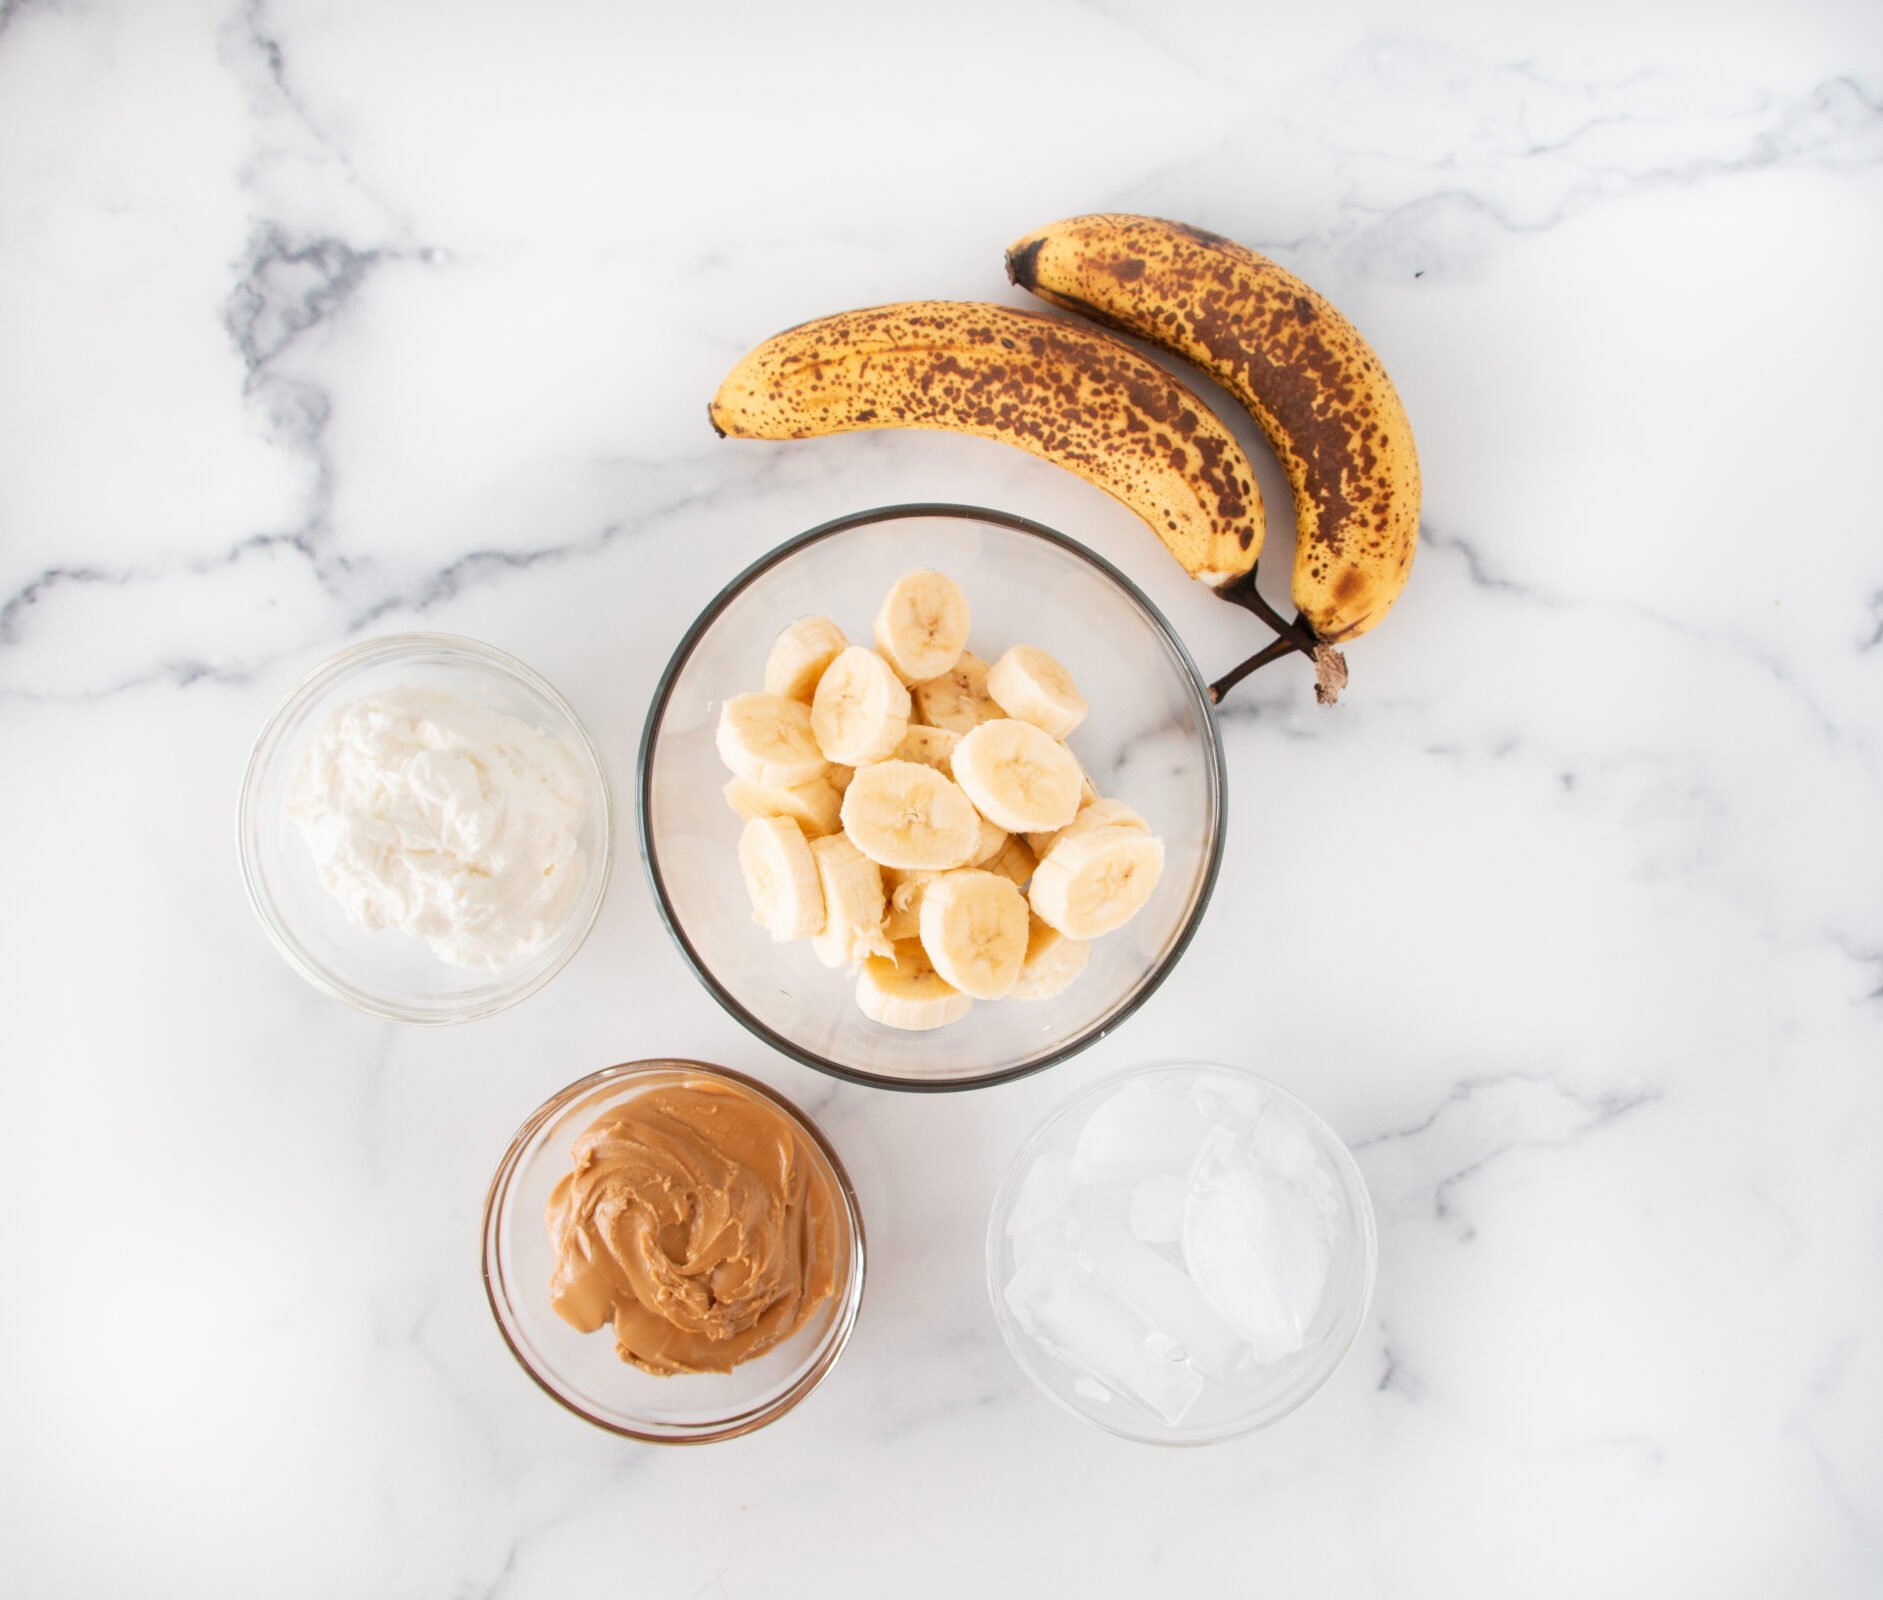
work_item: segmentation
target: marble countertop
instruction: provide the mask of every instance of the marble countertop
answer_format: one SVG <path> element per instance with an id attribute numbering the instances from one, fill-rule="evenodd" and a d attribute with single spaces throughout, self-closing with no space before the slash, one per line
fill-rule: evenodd
<path id="1" fill-rule="evenodd" d="M 0 1588 L 17 1595 L 672 1595 L 1220 1594 L 1874 1594 L 1883 1566 L 1883 554 L 1873 477 L 1883 360 L 1883 39 L 1866 4 L 1315 7 L 963 4 L 898 21 L 885 7 L 0 0 L 0 778 L 7 1101 L 0 1122 Z M 717 442 L 703 402 L 743 348 L 807 315 L 904 297 L 1005 299 L 1001 248 L 1046 219 L 1106 207 L 1177 215 L 1261 247 L 1332 295 L 1375 342 L 1411 408 L 1425 469 L 1425 541 L 1403 606 L 1351 652 L 1352 688 L 1330 713 L 1300 671 L 1270 668 L 1224 707 L 1234 807 L 1222 885 L 1189 956 L 1144 1012 L 1076 1061 L 997 1091 L 915 1098 L 827 1082 L 748 1038 L 685 972 L 628 850 L 593 938 L 549 989 L 492 1021 L 428 1032 L 375 1023 L 319 996 L 280 962 L 243 901 L 232 830 L 236 784 L 256 729 L 297 674 L 349 640 L 418 626 L 470 634 L 522 655 L 571 696 L 627 795 L 648 694 L 685 622 L 744 561 L 817 520 L 890 500 L 977 500 L 1077 531 L 1141 580 L 1211 672 L 1251 649 L 1248 619 L 1189 584 L 1123 508 L 1051 466 L 975 440 L 891 433 L 771 447 Z M 1131 1447 L 1053 1410 L 1007 1358 L 982 1291 L 981 1232 L 997 1174 L 1046 1109 L 1113 1069 L 1183 1055 L 1253 1064 L 1305 1095 L 1358 1151 L 1382 1224 L 1378 1296 L 1355 1351 L 1313 1403 L 1266 1434 L 1196 1452 Z M 547 1404 L 496 1335 L 475 1265 L 484 1186 L 515 1125 L 552 1089 L 607 1062 L 668 1052 L 723 1060 L 812 1106 L 858 1181 L 873 1257 L 856 1339 L 823 1389 L 771 1431 L 700 1451 L 627 1445 Z"/>

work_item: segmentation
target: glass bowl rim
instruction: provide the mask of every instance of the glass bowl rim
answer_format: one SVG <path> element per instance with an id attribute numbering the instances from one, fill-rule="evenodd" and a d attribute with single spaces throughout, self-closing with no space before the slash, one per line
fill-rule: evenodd
<path id="1" fill-rule="evenodd" d="M 278 953 L 313 988 L 369 1016 L 416 1026 L 449 1026 L 498 1014 L 541 990 L 569 964 L 598 923 L 612 877 L 614 858 L 613 796 L 602 755 L 587 725 L 557 688 L 527 663 L 497 647 L 466 636 L 434 631 L 414 631 L 377 636 L 356 642 L 322 659 L 300 677 L 281 697 L 256 736 L 241 782 L 236 821 L 243 884 L 249 904 Z M 587 913 L 557 936 L 568 941 L 562 954 L 524 985 L 497 991 L 484 1000 L 440 1012 L 419 1012 L 369 995 L 316 965 L 282 919 L 273 897 L 263 892 L 258 823 L 255 813 L 264 774 L 279 755 L 287 723 L 320 692 L 358 666 L 380 659 L 440 652 L 460 654 L 515 680 L 542 699 L 567 720 L 580 739 L 580 752 L 601 796 L 595 883 Z"/>
<path id="2" fill-rule="evenodd" d="M 638 846 L 659 918 L 696 977 L 727 1013 L 756 1037 L 797 1062 L 839 1079 L 869 1087 L 916 1093 L 960 1092 L 1015 1081 L 1066 1061 L 1098 1041 L 1135 1014 L 1161 987 L 1193 941 L 1215 892 L 1224 850 L 1228 801 L 1225 752 L 1208 687 L 1182 639 L 1147 594 L 1123 572 L 1092 549 L 1036 520 L 998 509 L 954 502 L 910 502 L 872 508 L 832 518 L 786 540 L 747 565 L 711 599 L 680 640 L 662 673 L 649 708 L 638 751 L 636 781 Z M 658 865 L 649 821 L 653 750 L 680 674 L 704 635 L 738 597 L 770 570 L 805 548 L 866 525 L 918 517 L 934 517 L 986 522 L 1035 537 L 1085 562 L 1119 589 L 1173 652 L 1208 736 L 1215 815 L 1200 894 L 1171 947 L 1137 991 L 1121 1005 L 1040 1058 L 1013 1067 L 943 1080 L 915 1079 L 865 1071 L 836 1062 L 796 1043 L 749 1012 L 706 965 L 680 926 Z"/>
<path id="3" fill-rule="evenodd" d="M 862 1301 L 867 1255 L 863 1218 L 852 1180 L 833 1146 L 818 1124 L 778 1090 L 735 1069 L 691 1059 L 660 1057 L 620 1063 L 590 1073 L 551 1095 L 520 1126 L 497 1165 L 486 1195 L 480 1232 L 482 1278 L 491 1315 L 512 1357 L 539 1389 L 568 1411 L 604 1431 L 640 1442 L 664 1445 L 706 1444 L 749 1434 L 787 1414 L 819 1386 L 838 1361 L 853 1334 Z M 836 1179 L 850 1241 L 851 1264 L 834 1339 L 788 1390 L 766 1405 L 678 1435 L 638 1429 L 597 1416 L 552 1384 L 520 1349 L 505 1320 L 503 1307 L 510 1303 L 507 1291 L 500 1300 L 494 1265 L 501 1205 L 517 1172 L 524 1149 L 542 1127 L 567 1106 L 597 1087 L 665 1070 L 732 1082 L 777 1108 L 821 1154 Z"/>
<path id="4" fill-rule="evenodd" d="M 1110 1073 L 1053 1106 L 1025 1138 L 1002 1175 L 989 1210 L 984 1249 L 986 1282 L 992 1314 L 1013 1362 L 1042 1396 L 1079 1421 L 1125 1441 L 1169 1448 L 1200 1448 L 1244 1438 L 1277 1424 L 1304 1406 L 1343 1366 L 1366 1323 L 1378 1286 L 1378 1225 L 1371 1195 L 1352 1150 L 1321 1114 L 1292 1091 L 1253 1069 L 1218 1061 L 1172 1057 Z M 1078 1409 L 1042 1381 L 1020 1348 L 1020 1335 L 1004 1302 L 998 1267 L 1005 1237 L 1004 1223 L 1018 1193 L 1018 1184 L 1048 1133 L 1082 1105 L 1131 1081 L 1168 1072 L 1203 1068 L 1226 1072 L 1257 1084 L 1310 1124 L 1335 1153 L 1340 1178 L 1358 1201 L 1365 1287 L 1350 1330 L 1326 1371 L 1274 1416 L 1197 1438 L 1156 1437 L 1126 1430 Z"/>

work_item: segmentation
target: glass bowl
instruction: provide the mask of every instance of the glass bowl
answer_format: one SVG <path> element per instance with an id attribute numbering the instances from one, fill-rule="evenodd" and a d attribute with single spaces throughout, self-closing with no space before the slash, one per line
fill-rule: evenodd
<path id="1" fill-rule="evenodd" d="M 768 1043 L 811 1067 L 857 1082 L 913 1090 L 965 1089 L 1010 1080 L 1065 1059 L 1104 1035 L 1149 998 L 1187 947 L 1210 896 L 1220 862 L 1226 793 L 1222 750 L 1205 683 L 1167 621 L 1123 573 L 1072 540 L 1028 519 L 979 507 L 923 504 L 871 510 L 826 523 L 783 544 L 732 580 L 687 631 L 659 683 L 645 726 L 639 768 L 641 848 L 659 914 L 702 983 L 735 1018 Z M 805 613 L 824 612 L 864 643 L 884 592 L 904 572 L 925 567 L 946 572 L 964 589 L 973 617 L 969 646 L 989 661 L 1017 642 L 1037 645 L 1067 665 L 1092 709 L 1069 740 L 1100 792 L 1133 805 L 1166 843 L 1166 866 L 1152 899 L 1125 927 L 1097 941 L 1082 977 L 1051 1001 L 979 1003 L 963 1022 L 926 1032 L 900 1032 L 869 1021 L 856 1005 L 853 979 L 821 966 L 806 946 L 776 944 L 753 920 L 735 853 L 742 823 L 722 798 L 727 775 L 715 748 L 716 719 L 725 698 L 762 687 L 766 656 L 777 632 Z"/>
<path id="2" fill-rule="evenodd" d="M 995 1318 L 1013 1358 L 1041 1390 L 1063 1409 L 1111 1433 L 1146 1444 L 1201 1445 L 1243 1436 L 1278 1421 L 1312 1396 L 1339 1367 L 1367 1316 L 1377 1269 L 1376 1223 L 1363 1178 L 1350 1152 L 1326 1123 L 1292 1093 L 1245 1069 L 1198 1063 L 1148 1066 L 1108 1078 L 1056 1108 L 1022 1146 L 995 1196 L 986 1241 L 988 1288 Z M 1257 1137 L 1269 1172 L 1290 1166 L 1322 1232 L 1327 1272 L 1318 1307 L 1306 1321 L 1301 1348 L 1264 1363 L 1252 1357 L 1193 1284 L 1177 1241 L 1168 1181 L 1155 1175 L 1183 1165 L 1198 1128 L 1214 1124 Z M 1195 1393 L 1188 1410 L 1175 1422 L 1127 1390 L 1134 1377 L 1146 1394 Z M 1009 1302 L 1009 1284 L 1031 1261 L 1037 1300 L 1025 1315 Z M 1183 1204 L 1198 1190 L 1199 1159 L 1181 1181 Z M 1191 1375 L 1212 1354 L 1222 1365 L 1199 1385 Z M 1268 1217 L 1292 1202 L 1264 1191 Z M 1071 1285 L 1052 1303 L 1050 1284 Z"/>
<path id="3" fill-rule="evenodd" d="M 520 1129 L 497 1169 L 486 1201 L 483 1224 L 483 1276 L 492 1313 L 515 1358 L 545 1392 L 586 1421 L 623 1436 L 654 1443 L 705 1443 L 749 1433 L 785 1414 L 814 1389 L 836 1363 L 854 1327 L 864 1287 L 864 1233 L 854 1191 L 836 1153 L 817 1127 L 783 1096 L 741 1073 L 692 1061 L 651 1060 L 610 1067 L 566 1087 L 537 1110 Z M 728 1373 L 656 1377 L 620 1359 L 608 1330 L 582 1334 L 557 1315 L 548 1296 L 553 1264 L 544 1213 L 552 1188 L 568 1171 L 574 1138 L 608 1108 L 655 1088 L 702 1079 L 731 1087 L 775 1107 L 795 1126 L 839 1202 L 839 1250 L 834 1292 L 790 1339 Z"/>
<path id="4" fill-rule="evenodd" d="M 328 658 L 289 692 L 257 738 L 242 785 L 238 826 L 243 875 L 251 903 L 278 950 L 313 986 L 371 1015 L 417 1024 L 456 1023 L 496 1013 L 540 989 L 573 957 L 598 918 L 613 862 L 609 787 L 597 748 L 567 701 L 539 674 L 506 653 L 473 640 L 444 634 L 413 633 L 367 640 Z M 587 812 L 577 841 L 587 875 L 560 932 L 496 971 L 453 966 L 436 956 L 424 941 L 393 929 L 369 931 L 351 922 L 320 880 L 314 858 L 285 813 L 285 802 L 306 742 L 340 705 L 375 693 L 411 686 L 440 689 L 529 724 L 566 744 L 583 773 Z"/>

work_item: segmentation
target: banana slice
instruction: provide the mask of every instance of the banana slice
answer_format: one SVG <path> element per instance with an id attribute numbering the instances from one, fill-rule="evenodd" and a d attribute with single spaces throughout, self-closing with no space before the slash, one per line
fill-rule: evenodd
<path id="1" fill-rule="evenodd" d="M 889 758 L 918 762 L 932 767 L 946 776 L 952 777 L 951 761 L 953 749 L 962 736 L 948 729 L 911 723 L 901 741 Z"/>
<path id="2" fill-rule="evenodd" d="M 778 635 L 769 653 L 764 672 L 765 691 L 810 704 L 817 685 L 827 667 L 848 645 L 847 637 L 836 623 L 821 615 L 811 615 L 793 622 Z"/>
<path id="3" fill-rule="evenodd" d="M 881 760 L 897 747 L 907 731 L 911 705 L 909 692 L 882 657 L 865 647 L 851 646 L 840 652 L 825 670 L 818 684 L 809 714 L 817 745 L 828 760 L 854 767 Z"/>
<path id="4" fill-rule="evenodd" d="M 890 1027 L 910 1031 L 923 1031 L 955 1023 L 968 1014 L 974 1002 L 940 977 L 925 956 L 918 941 L 911 939 L 897 942 L 890 956 L 873 956 L 864 963 L 858 978 L 857 1004 L 871 1020 Z"/>
<path id="5" fill-rule="evenodd" d="M 983 722 L 995 719 L 1002 713 L 987 691 L 988 664 L 972 652 L 964 649 L 952 669 L 942 675 L 914 685 L 911 690 L 917 715 L 924 724 L 946 729 L 964 735 Z"/>
<path id="6" fill-rule="evenodd" d="M 846 791 L 855 771 L 854 766 L 832 763 L 824 775 L 826 780 L 836 791 L 839 795 Z"/>
<path id="7" fill-rule="evenodd" d="M 927 884 L 940 875 L 937 871 L 914 869 L 884 869 L 883 875 L 887 898 L 887 909 L 884 926 L 885 934 L 892 942 L 919 938 L 919 910 L 922 893 Z"/>
<path id="8" fill-rule="evenodd" d="M 971 867 L 982 867 L 999 855 L 1006 846 L 1010 837 L 1007 832 L 983 817 L 979 817 L 980 837 L 975 850 L 965 864 Z"/>
<path id="9" fill-rule="evenodd" d="M 819 873 L 809 845 L 795 822 L 786 817 L 755 817 L 746 823 L 739 842 L 739 860 L 755 918 L 779 942 L 817 934 L 825 922 L 824 896 Z"/>
<path id="10" fill-rule="evenodd" d="M 1140 815 L 1122 802 L 1112 799 L 1096 799 L 1082 806 L 1071 823 L 1057 832 L 1036 832 L 1027 834 L 1027 843 L 1037 858 L 1043 860 L 1056 840 L 1101 826 L 1127 826 L 1149 831 L 1148 825 Z"/>
<path id="11" fill-rule="evenodd" d="M 1024 891 L 1037 868 L 1036 858 L 1024 840 L 1018 837 L 1010 836 L 1000 852 L 984 865 L 985 869 L 1006 877 Z"/>
<path id="12" fill-rule="evenodd" d="M 791 788 L 821 776 L 828 763 L 813 732 L 811 711 L 804 704 L 773 693 L 749 693 L 732 697 L 724 703 L 716 734 L 716 745 L 721 758 L 735 776 L 766 788 Z"/>
<path id="13" fill-rule="evenodd" d="M 1081 788 L 1081 806 L 1090 804 L 1101 798 L 1100 793 L 1082 764 L 1075 754 L 1073 758 L 1079 769 Z M 1069 745 L 1067 753 L 1071 754 Z"/>
<path id="14" fill-rule="evenodd" d="M 765 787 L 737 777 L 729 778 L 723 790 L 730 808 L 743 818 L 788 817 L 810 838 L 837 832 L 841 826 L 840 814 L 841 794 L 826 774 L 801 785 L 789 788 Z"/>
<path id="15" fill-rule="evenodd" d="M 931 767 L 909 761 L 887 760 L 860 769 L 844 794 L 840 812 L 845 834 L 862 853 L 880 865 L 899 868 L 942 869 L 963 865 L 975 852 L 981 840 L 981 818 L 961 788 Z"/>
<path id="16" fill-rule="evenodd" d="M 970 613 L 965 596 L 954 580 L 938 572 L 924 570 L 908 573 L 893 584 L 874 621 L 873 634 L 878 649 L 905 684 L 926 681 L 951 671 L 963 651 L 969 631 Z"/>
<path id="17" fill-rule="evenodd" d="M 1034 912 L 1062 933 L 1077 939 L 1092 939 L 1118 928 L 1141 908 L 1152 893 L 1164 864 L 1163 842 L 1143 829 L 1113 824 L 1058 839 L 1036 870 L 1028 894 Z"/>
<path id="18" fill-rule="evenodd" d="M 809 842 L 809 849 L 816 865 L 824 902 L 824 925 L 812 938 L 812 950 L 824 967 L 854 969 L 869 956 L 889 953 L 890 945 L 882 931 L 885 900 L 879 867 L 855 849 L 843 834 L 835 834 Z"/>
<path id="19" fill-rule="evenodd" d="M 1020 974 L 1009 998 L 1023 1000 L 1042 1000 L 1052 998 L 1064 990 L 1083 972 L 1090 958 L 1090 942 L 1066 936 L 1036 915 L 1031 917 L 1027 947 Z"/>
<path id="20" fill-rule="evenodd" d="M 1054 831 L 1072 821 L 1079 807 L 1081 772 L 1070 751 L 1036 726 L 1010 718 L 982 723 L 965 735 L 953 754 L 954 778 L 983 816 L 1010 832 Z"/>
<path id="21" fill-rule="evenodd" d="M 1078 691 L 1070 673 L 1056 659 L 1035 647 L 1018 645 L 1011 648 L 988 670 L 987 693 L 1008 717 L 1031 723 L 1059 740 L 1064 740 L 1086 716 L 1089 707 Z"/>
<path id="22" fill-rule="evenodd" d="M 1026 898 L 1009 879 L 990 872 L 967 869 L 945 873 L 928 884 L 922 893 L 919 918 L 921 945 L 937 972 L 957 989 L 976 999 L 1000 999 L 1012 991 L 1020 973 L 1028 945 L 1028 911 Z"/>

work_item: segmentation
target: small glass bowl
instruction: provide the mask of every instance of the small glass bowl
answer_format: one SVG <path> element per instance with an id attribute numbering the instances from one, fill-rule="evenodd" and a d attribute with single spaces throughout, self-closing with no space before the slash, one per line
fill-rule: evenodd
<path id="1" fill-rule="evenodd" d="M 1142 1067 L 1106 1078 L 1053 1110 L 1023 1145 L 999 1187 L 991 1210 L 986 1245 L 988 1289 L 996 1322 L 1014 1359 L 1042 1392 L 1064 1409 L 1104 1430 L 1134 1441 L 1167 1445 L 1203 1445 L 1241 1437 L 1280 1420 L 1308 1400 L 1339 1367 L 1365 1321 L 1377 1272 L 1377 1227 L 1364 1180 L 1350 1152 L 1323 1119 L 1290 1092 L 1246 1069 L 1206 1063 L 1171 1063 Z M 1189 1414 L 1174 1425 L 1124 1393 L 1107 1394 L 1103 1385 L 1036 1340 L 1018 1321 L 1004 1293 L 1019 1264 L 1014 1213 L 1029 1180 L 1046 1160 L 1066 1163 L 1095 1110 L 1129 1084 L 1171 1088 L 1188 1075 L 1246 1115 L 1270 1104 L 1289 1113 L 1303 1131 L 1317 1161 L 1334 1181 L 1333 1235 L 1326 1287 L 1303 1349 L 1240 1376 L 1206 1386 Z M 1077 1204 L 1063 1168 L 1056 1173 L 1041 1172 L 1041 1189 L 1059 1188 L 1068 1205 Z M 1126 1140 L 1158 1137 L 1136 1118 Z"/>
<path id="2" fill-rule="evenodd" d="M 457 1023 L 493 1014 L 536 992 L 568 964 L 599 916 L 612 865 L 611 796 L 599 752 L 571 706 L 544 678 L 514 657 L 480 642 L 447 634 L 413 633 L 370 639 L 340 652 L 318 666 L 290 691 L 260 733 L 244 776 L 238 822 L 243 877 L 252 906 L 284 959 L 314 986 L 368 1014 L 414 1024 Z M 518 960 L 496 971 L 454 966 L 438 958 L 423 941 L 395 930 L 366 931 L 349 920 L 320 880 L 313 857 L 284 809 L 305 743 L 340 705 L 377 693 L 409 686 L 439 689 L 524 722 L 564 742 L 584 774 L 586 814 L 578 842 L 587 876 L 561 931 Z"/>
<path id="3" fill-rule="evenodd" d="M 839 1158 L 817 1126 L 780 1094 L 736 1071 L 689 1061 L 650 1060 L 609 1067 L 566 1087 L 530 1116 L 506 1151 L 489 1189 L 483 1220 L 483 1276 L 492 1313 L 517 1362 L 551 1398 L 598 1427 L 647 1443 L 711 1443 L 754 1431 L 790 1411 L 828 1375 L 849 1339 L 861 1304 L 865 1265 L 864 1233 L 855 1193 Z M 544 1213 L 552 1187 L 570 1170 L 572 1141 L 607 1108 L 653 1089 L 703 1079 L 746 1093 L 776 1109 L 794 1125 L 839 1202 L 839 1250 L 834 1292 L 788 1341 L 727 1373 L 656 1377 L 619 1358 L 609 1329 L 583 1334 L 563 1320 L 550 1304 L 552 1260 Z"/>
<path id="4" fill-rule="evenodd" d="M 656 690 L 639 751 L 640 843 L 656 904 L 672 936 L 700 980 L 730 1014 L 773 1047 L 818 1070 L 860 1083 L 911 1090 L 966 1089 L 1009 1080 L 1064 1060 L 1104 1035 L 1148 1000 L 1187 948 L 1210 897 L 1220 862 L 1227 791 L 1221 745 L 1205 682 L 1165 618 L 1128 578 L 1079 543 L 1023 517 L 976 507 L 919 503 L 836 518 L 777 547 L 724 588 L 683 637 Z M 863 643 L 882 597 L 894 580 L 915 567 L 942 570 L 962 585 L 973 616 L 969 646 L 991 660 L 1015 643 L 1035 644 L 1068 665 L 1092 709 L 1068 741 L 1101 793 L 1132 804 L 1166 843 L 1165 871 L 1150 901 L 1127 926 L 1095 942 L 1088 968 L 1052 1001 L 982 1003 L 960 1023 L 926 1032 L 900 1032 L 869 1021 L 856 1004 L 853 979 L 822 967 L 803 945 L 777 945 L 753 920 L 736 855 L 741 822 L 721 796 L 727 776 L 714 745 L 717 716 L 726 698 L 761 688 L 771 641 L 794 618 L 825 612 Z"/>

